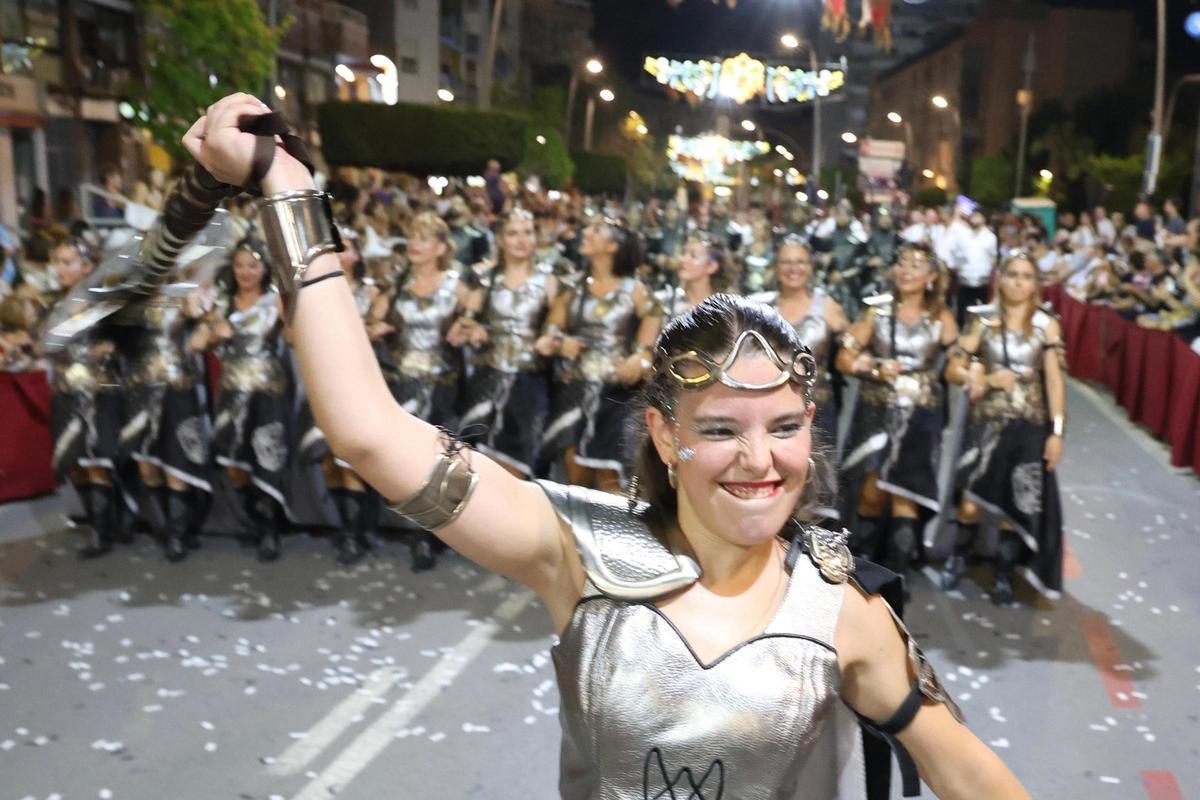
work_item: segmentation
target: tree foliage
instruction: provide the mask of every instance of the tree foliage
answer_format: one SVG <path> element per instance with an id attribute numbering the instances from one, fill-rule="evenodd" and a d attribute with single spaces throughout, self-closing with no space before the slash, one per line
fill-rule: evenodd
<path id="1" fill-rule="evenodd" d="M 226 95 L 240 90 L 259 96 L 270 75 L 280 40 L 291 20 L 287 19 L 277 26 L 268 25 L 256 0 L 142 0 L 139 4 L 145 16 L 144 52 L 145 56 L 145 82 L 136 96 L 142 107 L 143 122 L 158 142 L 177 158 L 187 157 L 179 140 L 206 107 Z"/>
<path id="2" fill-rule="evenodd" d="M 605 155 L 576 151 L 571 154 L 576 166 L 575 182 L 579 189 L 587 193 L 621 194 L 626 190 L 627 168 L 625 159 L 619 156 Z"/>
<path id="3" fill-rule="evenodd" d="M 1003 154 L 979 156 L 971 160 L 970 173 L 969 193 L 972 199 L 986 206 L 999 207 L 1007 204 L 1012 195 L 1014 176 L 1014 168 L 1012 162 Z"/>
<path id="4" fill-rule="evenodd" d="M 498 159 L 506 170 L 517 166 L 526 156 L 527 143 L 534 140 L 527 116 L 513 112 L 410 104 L 385 105 L 373 103 L 329 101 L 318 106 L 317 115 L 325 158 L 333 165 L 371 166 L 414 173 L 465 176 L 482 173 L 489 159 Z"/>
<path id="5" fill-rule="evenodd" d="M 518 172 L 523 179 L 537 175 L 546 188 L 561 189 L 574 174 L 576 168 L 558 129 L 534 123 L 529 129 L 525 157 L 518 166 Z"/>

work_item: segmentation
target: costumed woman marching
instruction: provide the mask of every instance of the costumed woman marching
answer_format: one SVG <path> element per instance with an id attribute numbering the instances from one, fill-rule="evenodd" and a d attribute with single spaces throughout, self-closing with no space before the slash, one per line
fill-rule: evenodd
<path id="1" fill-rule="evenodd" d="M 944 590 L 956 587 L 976 546 L 982 512 L 1000 522 L 999 540 L 994 548 L 995 580 L 990 597 L 998 604 L 1012 602 L 1014 570 L 1018 565 L 1033 586 L 1055 598 L 1062 587 L 1062 515 L 1055 470 L 1061 456 L 1065 424 L 1064 344 L 1058 320 L 1039 306 L 1038 269 L 1024 253 L 1008 257 L 1002 266 L 995 304 L 968 309 L 975 316 L 947 368 L 947 379 L 965 384 L 971 404 L 970 418 L 956 472 L 958 521 L 953 553 L 946 561 L 941 578 Z"/>
<path id="2" fill-rule="evenodd" d="M 545 361 L 536 351 L 534 346 L 551 301 L 559 289 L 550 264 L 541 265 L 534 262 L 537 240 L 534 218 L 529 212 L 517 208 L 502 217 L 497 230 L 498 259 L 495 265 L 485 265 L 477 286 L 467 298 L 465 310 L 448 337 L 452 344 L 471 344 L 474 370 L 466 389 L 461 422 L 464 438 L 481 452 L 486 453 L 519 477 L 532 478 L 539 442 L 548 408 L 548 385 Z"/>
<path id="3" fill-rule="evenodd" d="M 567 800 L 661 796 L 674 791 L 740 798 L 866 796 L 859 733 L 843 701 L 869 719 L 886 720 L 886 736 L 913 751 L 904 773 L 915 780 L 915 766 L 939 796 L 984 799 L 1029 797 L 999 759 L 961 724 L 931 669 L 882 599 L 870 592 L 892 582 L 875 567 L 856 568 L 840 536 L 804 525 L 792 515 L 810 497 L 811 455 L 809 389 L 816 366 L 791 327 L 765 306 L 724 295 L 711 298 L 666 329 L 643 397 L 649 434 L 636 443 L 648 504 L 586 489 L 518 480 L 490 458 L 464 449 L 395 403 L 376 364 L 348 287 L 338 278 L 331 221 L 312 211 L 322 202 L 305 167 L 278 150 L 262 185 L 271 246 L 283 264 L 298 264 L 293 338 L 314 412 L 332 447 L 407 515 L 482 566 L 522 582 L 539 594 L 561 636 L 554 658 L 562 699 L 563 743 L 559 792 Z M 245 183 L 257 141 L 236 129 L 238 117 L 267 110 L 248 94 L 222 99 L 188 131 L 184 145 L 220 180 Z M 306 252 L 287 251 L 295 240 L 317 245 Z M 906 794 L 919 789 L 906 779 Z"/>
<path id="4" fill-rule="evenodd" d="M 162 291 L 150 299 L 128 306 L 116 315 L 117 328 L 129 332 L 122 339 L 122 350 L 126 359 L 127 418 L 120 437 L 121 447 L 136 464 L 148 517 L 159 538 L 166 560 L 174 562 L 184 559 L 189 550 L 199 547 L 199 533 L 211 504 L 212 488 L 209 479 L 209 424 L 203 396 L 203 383 L 195 355 L 187 351 L 188 332 L 200 311 L 195 293 L 184 298 Z"/>
<path id="5" fill-rule="evenodd" d="M 661 326 L 657 303 L 647 287 L 634 277 L 642 258 L 637 236 L 620 221 L 600 217 L 584 228 L 580 251 L 588 263 L 584 279 L 570 292 L 560 293 L 551 308 L 544 334 L 537 342 L 538 352 L 557 357 L 551 392 L 551 407 L 541 445 L 541 474 L 548 473 L 547 465 L 563 457 L 568 482 L 577 485 L 615 490 L 624 482 L 628 454 L 623 447 L 625 424 L 634 390 L 651 363 L 653 345 Z"/>
<path id="6" fill-rule="evenodd" d="M 391 332 L 385 344 L 384 369 L 394 399 L 407 411 L 430 424 L 454 430 L 462 369 L 461 350 L 448 342 L 447 335 L 469 291 L 458 272 L 450 268 L 453 255 L 449 229 L 444 221 L 431 212 L 424 212 L 414 219 L 407 233 L 407 265 L 398 279 L 393 293 L 380 295 L 372 312 L 373 319 L 383 321 Z M 415 572 L 435 567 L 439 542 L 428 530 L 420 530 L 412 544 L 412 566 Z"/>
<path id="7" fill-rule="evenodd" d="M 774 267 L 778 291 L 755 294 L 754 299 L 772 306 L 795 328 L 801 339 L 814 355 L 818 371 L 812 397 L 817 405 L 817 415 L 814 421 L 815 433 L 820 435 L 819 444 L 832 449 L 836 444 L 838 412 L 835 401 L 831 374 L 834 344 L 849 324 L 841 306 L 822 289 L 813 286 L 814 259 L 811 247 L 799 236 L 787 235 L 777 247 Z"/>
<path id="8" fill-rule="evenodd" d="M 867 300 L 868 310 L 842 337 L 837 362 L 839 370 L 860 380 L 858 401 L 842 461 L 841 521 L 852 531 L 852 550 L 869 558 L 877 557 L 903 577 L 918 552 L 922 520 L 939 511 L 937 472 L 944 416 L 943 355 L 956 340 L 958 331 L 952 314 L 944 307 L 947 274 L 924 245 L 905 245 L 892 272 L 893 295 Z M 888 523 L 886 536 L 880 534 L 884 523 Z"/>
<path id="9" fill-rule="evenodd" d="M 123 395 L 120 390 L 120 365 L 110 325 L 102 324 L 91 328 L 84 334 L 50 355 L 51 427 L 53 443 L 53 465 L 60 479 L 69 480 L 77 491 L 91 531 L 89 543 L 78 552 L 81 558 L 94 558 L 108 553 L 115 542 L 128 542 L 130 537 L 127 527 L 126 496 L 118 476 L 119 435 L 123 420 Z M 83 242 L 67 241 L 55 245 L 51 251 L 48 269 L 57 280 L 60 291 L 55 305 L 75 302 L 69 292 L 92 271 L 93 262 Z"/>
<path id="10" fill-rule="evenodd" d="M 715 293 L 729 291 L 737 282 L 736 271 L 723 243 L 714 239 L 709 235 L 701 232 L 695 234 L 686 241 L 681 251 L 677 271 L 678 285 L 667 285 L 658 295 L 659 304 L 662 310 L 664 324 L 677 317 L 683 315 Z"/>
<path id="11" fill-rule="evenodd" d="M 315 424 L 306 397 L 299 412 L 299 457 L 307 463 L 319 463 L 324 481 L 338 513 L 340 524 L 336 537 L 337 561 L 344 566 L 356 563 L 371 549 L 367 531 L 369 514 L 371 507 L 369 489 L 348 464 L 333 455 L 320 429 Z M 358 234 L 351 228 L 343 226 L 338 229 L 345 249 L 337 255 L 349 284 L 364 325 L 370 325 L 370 310 L 380 294 L 373 280 L 367 277 L 365 266 L 358 247 Z"/>
<path id="12" fill-rule="evenodd" d="M 192 350 L 215 350 L 220 366 L 211 448 L 215 460 L 225 471 L 250 522 L 259 560 L 272 562 L 281 555 L 281 532 L 290 517 L 287 506 L 290 431 L 292 415 L 289 378 L 284 351 L 281 297 L 271 284 L 271 274 L 261 244 L 246 238 L 233 249 L 230 269 L 209 313 L 191 336 Z"/>

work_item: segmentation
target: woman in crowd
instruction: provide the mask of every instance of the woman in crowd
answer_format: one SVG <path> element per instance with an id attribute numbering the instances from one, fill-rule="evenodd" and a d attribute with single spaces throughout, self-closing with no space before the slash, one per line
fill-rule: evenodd
<path id="1" fill-rule="evenodd" d="M 588 262 L 585 277 L 571 292 L 561 293 L 552 306 L 544 333 L 536 345 L 540 354 L 558 357 L 551 392 L 551 409 L 541 443 L 542 475 L 556 459 L 563 457 L 568 482 L 588 487 L 615 490 L 624 482 L 627 455 L 623 447 L 625 423 L 634 389 L 650 366 L 654 344 L 660 329 L 659 307 L 649 290 L 633 276 L 641 262 L 641 250 L 635 234 L 620 221 L 599 217 L 583 230 L 580 252 Z"/>
<path id="2" fill-rule="evenodd" d="M 483 263 L 478 285 L 467 298 L 464 313 L 448 336 L 452 344 L 471 344 L 474 371 L 466 387 L 461 426 L 466 440 L 519 477 L 532 478 L 539 442 L 549 404 L 546 364 L 534 347 L 551 302 L 558 292 L 558 283 L 549 265 L 535 263 L 537 239 L 533 214 L 518 208 L 501 216 L 496 234 L 498 256 L 495 265 Z"/>
<path id="3" fill-rule="evenodd" d="M 125 508 L 130 502 L 118 477 L 118 442 L 123 420 L 123 400 L 120 364 L 110 325 L 94 326 L 61 349 L 50 354 L 51 430 L 53 445 L 53 465 L 60 478 L 69 480 L 77 491 L 91 531 L 89 543 L 78 552 L 82 558 L 94 558 L 108 553 L 115 542 L 127 542 L 129 538 Z M 46 304 L 76 303 L 69 294 L 92 270 L 93 262 L 86 245 L 76 240 L 67 240 L 52 246 L 48 268 L 59 290 L 48 295 Z"/>
<path id="4" fill-rule="evenodd" d="M 658 298 L 663 314 L 664 323 L 683 315 L 715 293 L 729 291 L 737 282 L 734 265 L 726 250 L 724 243 L 703 232 L 697 232 L 688 239 L 682 248 L 677 271 L 678 284 L 666 286 Z"/>
<path id="5" fill-rule="evenodd" d="M 391 292 L 381 295 L 374 304 L 372 320 L 385 323 L 382 328 L 373 322 L 372 329 L 386 332 L 384 372 L 394 398 L 406 411 L 431 424 L 449 430 L 457 428 L 457 410 L 462 371 L 461 350 L 446 337 L 467 298 L 468 289 L 457 271 L 451 269 L 453 248 L 447 224 L 433 212 L 423 212 L 414 218 L 407 235 L 407 262 Z M 412 566 L 415 572 L 435 567 L 438 540 L 429 531 L 418 531 L 412 546 Z"/>
<path id="6" fill-rule="evenodd" d="M 212 309 L 193 333 L 190 344 L 193 350 L 214 350 L 221 363 L 211 447 L 216 463 L 221 466 L 238 494 L 242 508 L 249 518 L 260 561 L 273 561 L 281 555 L 281 531 L 290 516 L 286 501 L 290 454 L 292 405 L 289 376 L 283 352 L 282 302 L 271 284 L 271 275 L 261 243 L 246 238 L 236 245 Z"/>
<path id="7" fill-rule="evenodd" d="M 185 558 L 189 550 L 199 546 L 199 533 L 211 503 L 212 487 L 208 479 L 209 449 L 209 424 L 203 397 L 203 383 L 194 354 L 188 351 L 188 332 L 201 310 L 193 296 L 185 298 L 164 291 L 145 301 L 126 307 L 117 316 L 121 331 L 121 350 L 125 359 L 126 421 L 120 436 L 121 449 L 136 463 L 148 520 L 157 533 L 167 561 L 176 562 Z"/>
<path id="8" fill-rule="evenodd" d="M 320 465 L 325 483 L 339 516 L 340 526 L 336 536 L 337 561 L 344 566 L 354 564 L 363 557 L 370 548 L 368 533 L 369 517 L 374 504 L 367 487 L 346 461 L 337 457 L 331 452 L 323 434 L 313 420 L 310 406 L 306 396 L 300 408 L 299 456 L 307 463 Z M 366 276 L 366 267 L 358 247 L 358 234 L 354 229 L 344 226 L 339 229 L 345 248 L 337 257 L 345 274 L 365 328 L 371 325 L 370 312 L 379 295 L 375 282 Z M 378 338 L 382 333 L 381 326 L 377 325 L 368 333 Z"/>
<path id="9" fill-rule="evenodd" d="M 838 414 L 834 396 L 831 374 L 834 345 L 838 337 L 848 328 L 849 323 L 840 305 L 822 289 L 813 285 L 814 262 L 812 248 L 799 236 L 789 234 L 781 242 L 776 252 L 774 270 L 778 291 L 757 294 L 752 298 L 772 306 L 795 328 L 801 339 L 814 355 L 818 369 L 813 395 L 817 408 L 813 433 L 819 446 L 833 448 L 836 444 Z"/>
<path id="10" fill-rule="evenodd" d="M 1062 519 L 1055 470 L 1061 456 L 1065 426 L 1064 344 L 1059 323 L 1040 306 L 1038 271 L 1032 260 L 1023 253 L 1008 257 L 1002 266 L 996 305 L 976 308 L 975 317 L 953 354 L 946 372 L 948 380 L 965 385 L 971 404 L 970 419 L 956 473 L 959 521 L 952 555 L 947 559 L 940 579 L 945 590 L 957 586 L 978 538 L 981 511 L 999 519 L 1002 526 L 995 552 L 995 582 L 990 596 L 998 604 L 1011 602 L 1013 571 L 1019 563 L 1032 585 L 1054 597 L 1060 592 L 1062 577 Z"/>
<path id="11" fill-rule="evenodd" d="M 958 331 L 953 316 L 943 305 L 948 277 L 926 245 L 904 245 L 893 271 L 893 295 L 867 300 L 868 311 L 843 334 L 836 365 L 841 372 L 861 379 L 858 401 L 842 463 L 842 522 L 857 536 L 851 547 L 864 556 L 881 558 L 895 571 L 903 576 L 920 548 L 921 518 L 938 511 L 937 462 L 944 420 L 942 375 L 944 351 L 956 341 Z M 879 535 L 884 522 L 890 520 L 887 537 Z"/>

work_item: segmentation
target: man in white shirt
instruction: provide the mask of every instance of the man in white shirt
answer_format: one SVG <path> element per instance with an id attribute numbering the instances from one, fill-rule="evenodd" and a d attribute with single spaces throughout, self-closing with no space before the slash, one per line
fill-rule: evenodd
<path id="1" fill-rule="evenodd" d="M 951 257 L 949 263 L 958 275 L 958 290 L 956 300 L 956 314 L 960 328 L 964 323 L 968 306 L 986 303 L 992 272 L 995 266 L 998 249 L 998 241 L 994 232 L 987 227 L 985 217 L 981 211 L 972 211 L 968 227 L 960 227 L 955 230 L 950 248 Z"/>
<path id="2" fill-rule="evenodd" d="M 1108 216 L 1106 209 L 1102 206 L 1096 206 L 1094 213 L 1095 230 L 1098 237 L 1106 244 L 1111 245 L 1115 243 L 1117 235 L 1117 230 L 1113 222 Z"/>

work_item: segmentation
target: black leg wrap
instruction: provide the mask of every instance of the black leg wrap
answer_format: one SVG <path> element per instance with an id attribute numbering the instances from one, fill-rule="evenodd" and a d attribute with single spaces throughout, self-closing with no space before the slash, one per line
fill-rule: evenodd
<path id="1" fill-rule="evenodd" d="M 212 505 L 213 498 L 212 494 L 197 488 L 191 488 L 191 515 L 188 521 L 184 544 L 190 549 L 198 549 L 201 545 L 200 536 Z"/>
<path id="2" fill-rule="evenodd" d="M 955 545 L 953 554 L 947 558 L 940 577 L 942 589 L 948 591 L 956 588 L 966 568 L 967 558 L 974 546 L 979 528 L 978 524 L 967 524 L 959 522 L 957 526 Z"/>
<path id="3" fill-rule="evenodd" d="M 848 543 L 849 548 L 854 555 L 871 560 L 878 561 L 879 544 L 884 523 L 882 518 L 876 517 L 860 516 L 855 530 L 851 532 Z"/>
<path id="4" fill-rule="evenodd" d="M 245 510 L 252 524 L 252 535 L 257 546 L 258 559 L 265 562 L 277 560 L 281 553 L 281 537 L 279 527 L 281 514 L 278 505 L 273 498 L 257 489 L 252 485 L 239 488 L 239 492 L 242 496 Z"/>
<path id="5" fill-rule="evenodd" d="M 116 491 L 111 485 L 95 484 L 82 484 L 76 487 L 84 507 L 91 532 L 88 544 L 77 552 L 79 557 L 85 559 L 97 558 L 111 551 L 113 545 L 112 534 L 112 522 L 113 516 L 112 507 L 116 502 Z"/>
<path id="6" fill-rule="evenodd" d="M 337 534 L 337 561 L 343 565 L 350 565 L 360 560 L 365 553 L 362 528 L 364 520 L 365 506 L 365 498 L 364 493 L 342 488 L 329 489 L 341 519 L 341 525 Z"/>
<path id="7" fill-rule="evenodd" d="M 1001 530 L 995 570 L 995 580 L 991 594 L 992 602 L 998 605 L 1004 605 L 1012 602 L 1014 595 L 1012 580 L 1015 567 L 1021 551 L 1021 541 L 1013 531 Z"/>
<path id="8" fill-rule="evenodd" d="M 192 507 L 191 489 L 178 490 L 166 488 L 166 522 L 162 536 L 162 545 L 165 558 L 171 562 L 179 562 L 187 556 L 186 540 L 188 524 L 192 514 Z"/>
<path id="9" fill-rule="evenodd" d="M 433 569 L 436 564 L 436 556 L 437 550 L 436 545 L 437 539 L 433 534 L 427 531 L 420 531 L 416 535 L 412 548 L 412 572 L 420 572 Z"/>

